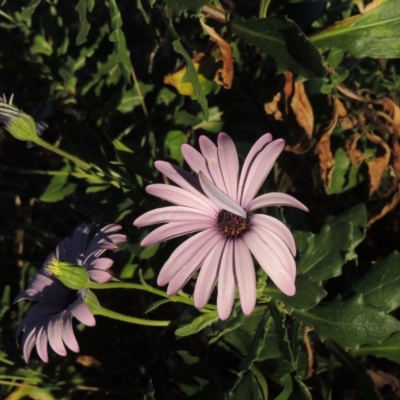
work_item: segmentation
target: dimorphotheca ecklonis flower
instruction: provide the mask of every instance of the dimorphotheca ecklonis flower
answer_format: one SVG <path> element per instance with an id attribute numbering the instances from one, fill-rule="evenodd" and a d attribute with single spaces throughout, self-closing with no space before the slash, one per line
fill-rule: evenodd
<path id="1" fill-rule="evenodd" d="M 147 192 L 176 205 L 149 211 L 134 221 L 134 225 L 139 227 L 164 223 L 144 238 L 140 245 L 147 246 L 180 236 L 197 232 L 176 249 L 161 269 L 157 281 L 160 286 L 168 284 L 167 294 L 172 295 L 182 288 L 196 271 L 200 269 L 194 292 L 195 305 L 200 308 L 206 304 L 217 281 L 218 285 L 217 306 L 220 319 L 229 318 L 235 295 L 235 289 L 238 284 L 242 311 L 250 315 L 256 303 L 256 279 L 252 255 L 280 290 L 291 297 L 295 292 L 296 268 L 294 258 L 296 251 L 293 235 L 283 223 L 273 217 L 253 212 L 259 208 L 273 206 L 292 206 L 307 211 L 306 207 L 293 197 L 283 193 L 270 193 L 255 197 L 285 145 L 284 139 L 272 140 L 271 134 L 265 134 L 254 144 L 245 160 L 240 173 L 238 156 L 232 139 L 226 133 L 219 133 L 217 146 L 204 135 L 199 140 L 201 153 L 185 143 L 182 147 L 182 155 L 195 174 L 193 175 L 167 162 L 157 161 L 155 167 L 180 187 L 164 184 L 153 184 L 146 187 Z"/>
<path id="2" fill-rule="evenodd" d="M 74 231 L 71 236 L 64 239 L 60 242 L 55 251 L 48 256 L 42 267 L 29 284 L 27 289 L 17 296 L 15 302 L 22 300 L 36 301 L 37 303 L 31 307 L 17 329 L 17 338 L 22 332 L 22 345 L 25 362 L 29 362 L 31 351 L 35 345 L 39 356 L 43 361 L 48 362 L 48 352 L 47 348 L 48 342 L 56 353 L 63 356 L 67 354 L 65 345 L 74 352 L 79 352 L 79 347 L 72 328 L 72 316 L 87 326 L 94 326 L 96 322 L 94 317 L 88 308 L 84 301 L 86 289 L 78 290 L 72 290 L 63 285 L 55 276 L 45 268 L 53 259 L 80 266 L 87 270 L 90 280 L 101 283 L 109 281 L 112 277 L 107 270 L 114 264 L 110 258 L 99 258 L 106 250 L 119 251 L 118 244 L 127 241 L 126 235 L 118 233 L 122 226 L 112 224 L 104 227 L 93 234 L 96 227 L 92 224 L 81 224 Z"/>

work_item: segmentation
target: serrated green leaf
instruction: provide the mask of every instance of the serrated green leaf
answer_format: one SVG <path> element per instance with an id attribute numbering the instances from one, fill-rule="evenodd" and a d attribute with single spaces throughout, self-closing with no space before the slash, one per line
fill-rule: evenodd
<path id="1" fill-rule="evenodd" d="M 274 57 L 277 63 L 278 72 L 289 70 L 299 77 L 310 78 L 322 77 L 326 75 L 326 69 L 323 62 L 322 56 L 316 48 L 307 38 L 294 22 L 284 17 L 271 16 L 266 18 L 245 20 L 233 16 L 231 24 L 232 31 L 246 42 L 256 46 L 266 51 L 270 56 Z"/>
<path id="2" fill-rule="evenodd" d="M 208 328 L 207 333 L 208 336 L 212 336 L 208 343 L 211 344 L 217 342 L 221 337 L 226 335 L 230 332 L 235 331 L 242 326 L 247 319 L 247 318 L 242 312 L 236 313 L 235 308 L 230 317 L 227 321 L 222 321 L 220 320 Z"/>
<path id="3" fill-rule="evenodd" d="M 313 326 L 318 334 L 322 341 L 326 339 L 333 339 L 344 347 L 355 347 L 364 344 L 378 343 L 384 340 L 393 333 L 400 330 L 400 322 L 391 316 L 386 314 L 379 309 L 370 305 L 365 302 L 362 295 L 357 295 L 347 300 L 338 300 L 327 306 L 318 306 L 308 311 L 302 311 L 294 310 L 292 314 L 300 320 Z"/>
<path id="4" fill-rule="evenodd" d="M 296 276 L 296 294 L 293 296 L 287 296 L 284 294 L 277 288 L 271 285 L 266 287 L 264 291 L 264 294 L 271 296 L 276 300 L 282 301 L 285 305 L 285 308 L 290 312 L 294 309 L 307 310 L 315 306 L 326 296 L 327 292 L 323 289 L 321 285 L 307 275 L 301 274 Z"/>
<path id="5" fill-rule="evenodd" d="M 328 224 L 324 225 L 320 232 L 316 235 L 311 233 L 296 232 L 295 236 L 297 248 L 299 252 L 299 261 L 297 267 L 298 274 L 307 274 L 317 282 L 320 282 L 327 279 L 341 274 L 341 269 L 344 263 L 355 258 L 357 254 L 353 251 L 363 239 L 365 235 L 366 213 L 365 206 L 361 205 L 357 205 L 335 218 L 331 218 L 327 220 Z"/>
<path id="6" fill-rule="evenodd" d="M 327 348 L 342 365 L 347 373 L 354 381 L 365 399 L 380 400 L 381 398 L 376 388 L 374 383 L 368 374 L 364 366 L 344 350 L 339 344 L 332 340 L 326 340 L 324 343 Z"/>
<path id="7" fill-rule="evenodd" d="M 266 311 L 263 316 L 259 323 L 256 331 L 254 336 L 253 336 L 251 344 L 249 348 L 246 356 L 242 362 L 240 363 L 239 368 L 241 371 L 245 371 L 251 368 L 254 362 L 259 359 L 259 355 L 264 346 L 265 336 L 271 324 L 270 322 L 271 318 L 270 313 Z"/>
<path id="8" fill-rule="evenodd" d="M 379 344 L 361 346 L 360 348 L 352 349 L 351 353 L 357 355 L 372 355 L 378 357 L 382 357 L 400 364 L 400 332 L 396 332 L 388 338 Z"/>
<path id="9" fill-rule="evenodd" d="M 196 333 L 215 322 L 219 319 L 217 311 L 212 311 L 203 314 L 194 319 L 190 324 L 181 327 L 176 330 L 175 333 L 178 336 L 188 336 Z"/>
<path id="10" fill-rule="evenodd" d="M 79 1 L 75 8 L 79 15 L 79 29 L 78 34 L 76 40 L 76 45 L 80 45 L 86 42 L 89 31 L 91 26 L 87 19 L 87 11 L 91 12 L 93 8 L 94 4 L 94 0 L 79 0 Z"/>
<path id="11" fill-rule="evenodd" d="M 109 40 L 114 43 L 114 46 L 116 54 L 116 60 L 119 64 L 120 69 L 125 79 L 129 82 L 132 80 L 130 76 L 132 67 L 131 63 L 129 50 L 128 50 L 124 33 L 122 30 L 122 24 L 123 26 L 121 15 L 119 9 L 117 5 L 116 0 L 109 0 L 110 20 L 112 30 L 109 36 Z"/>
<path id="12" fill-rule="evenodd" d="M 232 400 L 242 400 L 246 399 L 251 400 L 264 400 L 265 398 L 256 379 L 251 372 L 247 372 L 236 386 L 234 391 L 228 394 L 228 398 Z"/>
<path id="13" fill-rule="evenodd" d="M 191 10 L 189 11 L 198 12 L 206 3 L 207 5 L 207 0 L 165 0 L 166 3 L 168 7 L 172 10 L 179 16 L 184 11 Z"/>
<path id="14" fill-rule="evenodd" d="M 353 290 L 364 295 L 365 302 L 380 308 L 386 312 L 392 311 L 400 306 L 400 292 L 399 288 L 400 282 L 400 255 L 397 251 L 389 255 L 389 256 L 372 267 L 369 273 L 364 276 L 361 280 L 355 283 Z"/>
<path id="15" fill-rule="evenodd" d="M 348 51 L 358 58 L 366 57 L 379 58 L 400 58 L 400 33 L 399 29 L 400 17 L 400 2 L 396 0 L 384 2 L 366 13 L 354 16 L 344 20 L 325 30 L 311 37 L 311 41 L 319 48 L 338 48 Z"/>
<path id="16" fill-rule="evenodd" d="M 40 4 L 41 0 L 31 0 L 27 6 L 24 9 L 21 14 L 21 19 L 25 21 L 30 19 L 35 11 L 35 10 L 39 4 Z"/>

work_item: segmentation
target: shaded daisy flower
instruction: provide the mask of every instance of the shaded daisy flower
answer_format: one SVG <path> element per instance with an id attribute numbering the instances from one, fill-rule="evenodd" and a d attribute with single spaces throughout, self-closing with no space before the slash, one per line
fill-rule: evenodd
<path id="1" fill-rule="evenodd" d="M 94 326 L 96 322 L 94 317 L 84 302 L 86 288 L 78 291 L 69 289 L 65 286 L 51 273 L 44 268 L 54 259 L 83 267 L 87 270 L 90 280 L 101 283 L 109 281 L 112 277 L 107 270 L 114 264 L 110 258 L 99 258 L 106 250 L 119 251 L 117 244 L 126 242 L 126 236 L 117 232 L 121 229 L 121 226 L 113 224 L 106 226 L 94 234 L 95 227 L 91 224 L 81 224 L 74 231 L 71 236 L 62 240 L 55 250 L 47 258 L 42 267 L 29 284 L 27 289 L 17 296 L 15 302 L 22 300 L 38 301 L 29 310 L 17 329 L 17 337 L 22 333 L 22 345 L 25 362 L 29 362 L 31 351 L 35 345 L 39 356 L 44 362 L 48 362 L 48 353 L 47 348 L 48 342 L 56 353 L 63 356 L 67 354 L 65 345 L 74 352 L 79 352 L 79 347 L 72 328 L 72 317 L 76 318 L 82 323 L 88 326 Z"/>
<path id="2" fill-rule="evenodd" d="M 150 211 L 133 221 L 137 227 L 166 223 L 148 234 L 140 244 L 144 247 L 183 235 L 194 234 L 175 250 L 160 271 L 157 282 L 161 286 L 168 284 L 167 293 L 172 296 L 180 290 L 201 266 L 194 292 L 194 301 L 197 308 L 205 307 L 217 280 L 218 284 L 217 307 L 220 318 L 224 320 L 229 317 L 234 300 L 236 284 L 238 286 L 242 311 L 248 315 L 254 309 L 256 301 L 256 279 L 252 255 L 279 289 L 288 296 L 294 295 L 296 270 L 294 258 L 296 251 L 293 235 L 283 223 L 273 217 L 253 212 L 263 207 L 276 206 L 292 206 L 308 211 L 306 207 L 293 197 L 283 193 L 270 193 L 255 197 L 285 145 L 284 139 L 272 140 L 271 134 L 265 134 L 254 144 L 245 160 L 240 173 L 238 156 L 232 139 L 226 133 L 219 133 L 217 146 L 204 135 L 199 140 L 201 153 L 185 143 L 182 147 L 183 157 L 196 175 L 190 174 L 179 167 L 163 161 L 156 161 L 155 165 L 158 170 L 178 185 L 154 184 L 147 186 L 146 192 L 176 205 Z"/>

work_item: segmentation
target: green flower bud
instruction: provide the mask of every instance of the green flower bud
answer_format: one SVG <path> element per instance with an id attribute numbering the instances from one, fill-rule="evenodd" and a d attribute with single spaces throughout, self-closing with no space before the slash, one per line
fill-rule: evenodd
<path id="1" fill-rule="evenodd" d="M 94 315 L 100 314 L 99 312 L 102 308 L 96 296 L 92 291 L 88 289 L 84 298 L 84 301 L 91 313 Z"/>
<path id="2" fill-rule="evenodd" d="M 52 259 L 46 267 L 46 269 L 56 277 L 68 288 L 75 290 L 80 290 L 88 287 L 89 282 L 89 276 L 87 270 L 80 266 L 74 265 L 68 264 L 70 263 L 60 261 L 56 259 Z"/>
<path id="3" fill-rule="evenodd" d="M 0 119 L 4 124 L 7 131 L 8 131 L 17 139 L 25 141 L 35 141 L 38 139 L 36 122 L 34 120 L 31 116 L 23 112 L 13 105 L 6 102 L 4 96 L 2 100 L 0 97 Z"/>

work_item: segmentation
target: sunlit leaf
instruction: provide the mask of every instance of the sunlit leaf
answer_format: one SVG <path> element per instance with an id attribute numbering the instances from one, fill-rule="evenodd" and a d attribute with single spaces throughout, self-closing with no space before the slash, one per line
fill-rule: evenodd
<path id="1" fill-rule="evenodd" d="M 384 58 L 400 58 L 400 32 L 398 28 L 400 21 L 400 2 L 396 0 L 386 1 L 364 14 L 356 15 L 344 20 L 325 30 L 311 37 L 311 41 L 319 48 L 339 48 L 350 52 L 355 56 L 359 58 L 363 57 Z"/>
<path id="2" fill-rule="evenodd" d="M 23 20 L 29 20 L 35 11 L 35 10 L 39 4 L 40 4 L 41 0 L 31 0 L 27 6 L 24 9 L 21 14 L 22 21 Z"/>

